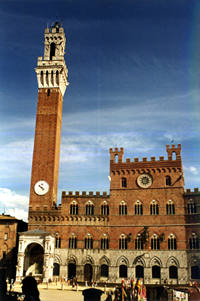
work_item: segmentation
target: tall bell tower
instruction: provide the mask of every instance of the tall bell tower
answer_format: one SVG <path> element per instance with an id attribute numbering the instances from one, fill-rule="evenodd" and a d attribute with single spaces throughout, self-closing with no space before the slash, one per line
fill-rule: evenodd
<path id="1" fill-rule="evenodd" d="M 67 79 L 68 71 L 64 59 L 66 39 L 65 37 L 64 30 L 60 24 L 57 22 L 50 28 L 46 28 L 45 32 L 44 49 L 44 58 L 38 57 L 37 66 L 35 70 L 37 75 L 38 87 L 38 98 L 36 122 L 32 169 L 30 193 L 29 211 L 45 210 L 50 210 L 57 202 L 57 191 L 59 167 L 60 146 L 61 132 L 62 111 L 63 97 L 68 83 Z"/>

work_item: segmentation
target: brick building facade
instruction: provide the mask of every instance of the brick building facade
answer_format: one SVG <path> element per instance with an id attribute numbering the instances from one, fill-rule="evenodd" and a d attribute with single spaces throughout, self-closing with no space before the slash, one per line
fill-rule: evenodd
<path id="1" fill-rule="evenodd" d="M 199 244 L 200 230 L 199 226 L 200 208 L 200 193 L 197 188 L 193 191 L 185 190 L 181 153 L 181 145 L 166 145 L 167 158 L 161 157 L 157 160 L 153 156 L 149 161 L 147 158 L 123 159 L 124 148 L 110 150 L 110 194 L 97 192 L 63 192 L 61 204 L 57 206 L 57 193 L 63 94 L 67 85 L 67 77 L 68 71 L 64 60 L 65 36 L 62 28 L 57 22 L 53 27 L 45 30 L 45 38 L 44 59 L 39 56 L 36 70 L 39 88 L 38 93 L 38 101 L 30 194 L 29 217 L 29 231 L 21 233 L 18 257 L 17 280 L 30 272 L 41 277 L 46 281 L 54 276 L 71 278 L 76 276 L 79 281 L 120 282 L 122 278 L 134 278 L 142 277 L 147 285 L 179 284 L 184 285 L 191 279 L 200 279 L 200 265 Z"/>
<path id="2" fill-rule="evenodd" d="M 0 215 L 0 272 L 2 268 L 3 269 L 6 270 L 6 274 L 10 279 L 15 277 L 15 271 L 17 260 L 18 237 L 18 232 L 27 230 L 27 223 L 21 220 L 19 220 L 12 216 L 3 214 L 4 215 Z"/>

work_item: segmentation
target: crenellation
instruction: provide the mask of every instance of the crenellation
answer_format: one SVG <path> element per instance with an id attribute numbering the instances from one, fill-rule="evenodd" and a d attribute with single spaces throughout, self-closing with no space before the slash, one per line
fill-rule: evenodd
<path id="1" fill-rule="evenodd" d="M 199 188 L 194 188 L 193 190 L 189 188 L 188 187 L 185 191 L 185 195 L 187 195 L 188 193 L 188 195 L 192 194 L 196 194 L 200 193 L 200 192 Z"/>
<path id="2" fill-rule="evenodd" d="M 92 191 L 87 192 L 85 191 L 77 191 L 74 193 L 71 191 L 68 192 L 64 191 L 62 192 L 62 196 L 63 198 L 70 197 L 106 197 L 108 196 L 107 192 L 102 192 L 102 193 L 98 191 L 96 193 Z"/>
<path id="3" fill-rule="evenodd" d="M 142 160 L 142 162 L 147 162 L 147 158 L 145 157 L 143 157 Z"/>
<path id="4" fill-rule="evenodd" d="M 160 156 L 159 159 L 159 161 L 164 161 L 164 156 Z"/>
<path id="5" fill-rule="evenodd" d="M 136 163 L 139 162 L 139 158 L 134 158 L 134 162 Z"/>

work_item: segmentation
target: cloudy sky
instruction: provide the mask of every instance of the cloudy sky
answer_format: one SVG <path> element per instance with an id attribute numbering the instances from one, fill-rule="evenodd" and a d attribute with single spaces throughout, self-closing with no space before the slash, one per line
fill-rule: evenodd
<path id="1" fill-rule="evenodd" d="M 125 147 L 125 157 L 135 158 L 166 156 L 165 146 L 173 140 L 175 144 L 181 143 L 186 188 L 200 187 L 200 137 L 199 133 L 200 113 L 200 0 L 186 0 L 74 0 L 52 1 L 48 0 L 20 1 L 0 0 L 0 159 L 0 213 L 4 212 L 25 219 L 27 215 L 37 99 L 37 81 L 34 69 L 37 63 L 37 57 L 43 55 L 43 45 L 44 29 L 58 19 L 62 22 L 67 39 L 66 61 L 69 71 L 69 83 L 64 98 L 58 203 L 60 201 L 61 191 L 109 191 L 109 147 Z"/>

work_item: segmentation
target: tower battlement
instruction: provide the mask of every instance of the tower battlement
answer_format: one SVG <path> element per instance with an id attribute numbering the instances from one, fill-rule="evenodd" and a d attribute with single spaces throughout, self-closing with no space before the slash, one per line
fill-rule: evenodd
<path id="1" fill-rule="evenodd" d="M 102 192 L 102 193 L 98 191 L 96 192 L 91 191 L 89 192 L 83 191 L 79 191 L 71 192 L 73 191 L 65 192 L 67 191 L 62 191 L 62 198 L 65 197 L 85 197 L 83 198 L 88 197 L 106 197 L 110 196 L 106 193 L 108 192 Z"/>

